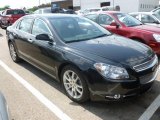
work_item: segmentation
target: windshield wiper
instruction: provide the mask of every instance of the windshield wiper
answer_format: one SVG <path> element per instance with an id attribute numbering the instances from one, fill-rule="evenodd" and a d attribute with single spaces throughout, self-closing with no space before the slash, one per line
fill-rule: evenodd
<path id="1" fill-rule="evenodd" d="M 82 39 L 77 40 L 65 41 L 65 43 L 69 43 L 76 42 L 84 41 L 94 39 L 106 36 L 113 35 L 111 34 L 106 35 L 108 34 L 103 34 L 101 35 L 90 38 Z"/>
<path id="2" fill-rule="evenodd" d="M 65 41 L 65 43 L 69 43 L 76 42 L 84 41 L 92 39 L 93 38 L 88 38 L 84 39 L 74 40 L 69 41 Z"/>
<path id="3" fill-rule="evenodd" d="M 108 34 L 101 34 L 103 35 L 96 36 L 90 39 L 94 39 L 106 36 L 113 35 L 111 34 L 106 35 Z"/>

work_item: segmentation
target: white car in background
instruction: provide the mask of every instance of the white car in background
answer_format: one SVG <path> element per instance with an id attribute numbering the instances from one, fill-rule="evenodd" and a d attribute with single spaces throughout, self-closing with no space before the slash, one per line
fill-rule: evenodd
<path id="1" fill-rule="evenodd" d="M 81 15 L 85 15 L 89 13 L 95 12 L 106 11 L 113 11 L 114 9 L 114 7 L 110 6 L 104 6 L 106 7 L 94 8 L 89 8 L 82 10 L 74 11 L 77 13 L 75 14 Z"/>
<path id="2" fill-rule="evenodd" d="M 160 27 L 160 18 L 159 20 L 153 12 L 132 12 L 134 13 L 129 13 L 130 15 L 139 20 L 143 23 L 148 25 L 152 25 Z"/>

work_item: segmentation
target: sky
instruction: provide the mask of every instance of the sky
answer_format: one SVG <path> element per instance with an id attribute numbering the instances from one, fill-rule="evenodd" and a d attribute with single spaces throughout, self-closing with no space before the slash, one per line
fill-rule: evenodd
<path id="1" fill-rule="evenodd" d="M 5 7 L 3 6 L 8 5 L 12 8 L 24 8 L 22 7 L 30 8 L 34 6 L 38 6 L 39 4 L 39 0 L 0 0 L 0 7 Z M 40 0 L 41 5 L 43 3 L 49 3 L 52 1 L 50 0 Z"/>

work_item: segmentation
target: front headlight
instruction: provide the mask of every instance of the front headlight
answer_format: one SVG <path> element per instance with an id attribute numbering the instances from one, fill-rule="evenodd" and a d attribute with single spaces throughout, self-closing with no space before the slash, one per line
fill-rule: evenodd
<path id="1" fill-rule="evenodd" d="M 160 42 L 160 35 L 158 34 L 153 34 L 154 39 L 158 42 Z"/>
<path id="2" fill-rule="evenodd" d="M 103 76 L 110 79 L 125 79 L 129 78 L 128 71 L 127 73 L 126 69 L 119 67 L 103 63 L 95 63 L 94 66 L 99 73 Z"/>

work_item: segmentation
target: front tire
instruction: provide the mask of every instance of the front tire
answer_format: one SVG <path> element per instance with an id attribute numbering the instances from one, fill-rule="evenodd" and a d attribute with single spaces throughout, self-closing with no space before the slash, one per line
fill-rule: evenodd
<path id="1" fill-rule="evenodd" d="M 61 77 L 62 83 L 65 91 L 68 97 L 75 102 L 82 103 L 82 102 L 86 102 L 89 98 L 89 92 L 87 84 L 85 79 L 84 78 L 84 77 L 80 71 L 76 68 L 72 66 L 69 65 L 67 66 L 62 70 Z"/>
<path id="2" fill-rule="evenodd" d="M 14 42 L 9 42 L 9 47 L 10 55 L 13 61 L 17 63 L 20 62 L 21 59 L 19 57 L 16 51 L 16 49 L 13 43 Z"/>

